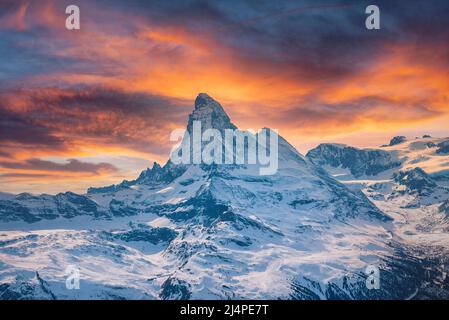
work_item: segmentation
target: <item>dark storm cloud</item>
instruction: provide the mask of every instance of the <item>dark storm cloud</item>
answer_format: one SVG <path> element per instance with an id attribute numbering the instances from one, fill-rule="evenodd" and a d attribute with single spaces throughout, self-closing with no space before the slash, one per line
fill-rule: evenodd
<path id="1" fill-rule="evenodd" d="M 35 170 L 40 171 L 49 171 L 68 172 L 83 173 L 98 174 L 102 171 L 114 172 L 118 170 L 114 165 L 107 163 L 90 163 L 84 162 L 74 159 L 68 159 L 68 162 L 62 164 L 51 161 L 47 161 L 39 159 L 32 158 L 22 162 L 8 162 L 4 161 L 0 162 L 0 167 L 11 169 Z"/>
<path id="2" fill-rule="evenodd" d="M 449 2 L 440 0 L 432 1 L 411 1 L 404 0 L 390 1 L 380 0 L 374 2 L 381 8 L 381 31 L 367 31 L 365 27 L 365 8 L 373 1 L 256 1 L 169 1 L 134 1 L 126 5 L 121 1 L 114 1 L 113 5 L 124 9 L 162 25 L 177 25 L 192 31 L 197 31 L 199 37 L 206 34 L 220 40 L 224 44 L 232 49 L 234 55 L 244 63 L 251 62 L 259 68 L 272 71 L 278 68 L 298 69 L 298 76 L 314 79 L 338 79 L 362 69 L 375 60 L 393 45 L 426 43 L 447 49 L 446 41 L 449 35 Z"/>
<path id="3" fill-rule="evenodd" d="M 443 39 L 447 39 L 449 27 L 448 13 L 449 3 L 440 1 L 431 2 L 425 1 L 420 2 L 398 1 L 382 1 L 376 2 L 381 9 L 381 31 L 368 31 L 365 27 L 365 8 L 372 2 L 364 1 L 349 1 L 339 2 L 350 6 L 322 9 L 318 8 L 290 14 L 280 17 L 274 15 L 270 19 L 269 8 L 262 12 L 253 14 L 267 17 L 262 20 L 258 20 L 248 25 L 242 24 L 241 28 L 234 29 L 230 36 L 239 40 L 234 42 L 248 52 L 249 56 L 259 57 L 268 61 L 272 59 L 280 61 L 279 65 L 285 68 L 297 69 L 301 74 L 313 78 L 340 79 L 347 74 L 349 75 L 362 69 L 374 62 L 393 46 L 408 44 L 420 44 L 423 40 L 429 45 L 448 48 Z M 298 7 L 317 4 L 310 2 L 295 3 Z M 446 35 L 442 37 L 435 37 L 435 35 Z M 423 32 L 420 25 L 425 26 Z M 282 8 L 277 11 L 282 13 Z M 328 1 L 327 3 L 339 3 Z M 430 21 L 436 21 L 435 25 Z"/>
<path id="4" fill-rule="evenodd" d="M 7 173 L 5 174 L 0 174 L 0 180 L 4 180 L 11 181 L 11 178 L 50 178 L 53 176 L 46 174 L 37 174 L 19 173 Z"/>
<path id="5" fill-rule="evenodd" d="M 442 113 L 428 108 L 429 102 L 424 100 L 420 101 L 400 102 L 380 96 L 366 96 L 341 103 L 337 103 L 329 104 L 321 103 L 312 96 L 298 103 L 298 107 L 293 106 L 274 115 L 272 120 L 278 124 L 288 124 L 296 126 L 297 129 L 323 126 L 328 126 L 331 128 L 336 125 L 343 128 L 368 118 L 375 119 L 381 123 L 386 123 L 391 122 L 395 123 L 406 122 L 415 119 L 421 120 L 428 118 L 434 118 Z M 395 113 L 390 111 L 395 109 Z"/>
<path id="6" fill-rule="evenodd" d="M 55 136 L 53 134 L 52 130 L 44 125 L 40 124 L 34 122 L 31 115 L 25 115 L 16 113 L 8 110 L 2 109 L 0 101 L 0 142 L 3 146 L 8 143 L 31 144 L 37 146 L 44 146 L 58 148 L 62 147 L 63 141 Z"/>
<path id="7" fill-rule="evenodd" d="M 0 141 L 6 145 L 16 143 L 56 149 L 64 149 L 77 140 L 90 139 L 113 145 L 122 145 L 136 148 L 144 151 L 157 152 L 168 151 L 169 143 L 161 144 L 161 140 L 168 142 L 168 134 L 171 126 L 178 124 L 183 127 L 187 115 L 190 111 L 189 103 L 183 100 L 139 93 L 127 93 L 122 91 L 98 87 L 100 88 L 90 88 L 67 89 L 49 88 L 37 90 L 26 90 L 10 91 L 0 94 Z"/>
<path id="8" fill-rule="evenodd" d="M 10 156 L 10 153 L 6 152 L 7 151 L 0 150 L 0 157 L 4 157 L 5 158 Z"/>
<path id="9" fill-rule="evenodd" d="M 243 65 L 250 63 L 256 68 L 272 72 L 279 68 L 297 70 L 297 77 L 315 79 L 340 79 L 365 67 L 381 55 L 390 45 L 407 43 L 419 45 L 423 43 L 445 48 L 444 57 L 449 57 L 446 41 L 449 35 L 449 2 L 440 0 L 428 1 L 419 0 L 411 2 L 406 0 L 388 1 L 384 0 L 374 1 L 381 9 L 381 30 L 368 32 L 365 27 L 365 9 L 372 1 L 261 1 L 240 0 L 222 1 L 122 1 L 79 1 L 86 28 L 94 28 L 93 22 L 106 22 L 107 15 L 101 16 L 98 12 L 121 12 L 124 16 L 116 23 L 102 23 L 104 29 L 115 33 L 132 34 L 138 29 L 134 21 L 138 19 L 163 27 L 177 26 L 195 34 L 200 38 L 209 37 L 220 40 L 223 45 L 231 49 L 234 58 Z M 50 61 L 52 47 L 64 47 L 64 40 L 53 39 L 54 44 L 47 47 L 35 46 L 27 50 L 11 41 L 17 39 L 17 34 L 3 34 L 0 43 L 0 52 L 10 59 L 2 59 L 3 70 L 0 77 L 12 76 L 15 69 L 16 75 L 33 73 L 38 74 L 45 68 L 48 72 L 55 68 L 68 68 L 72 71 L 89 72 L 90 62 L 84 57 L 55 57 Z M 48 30 L 38 23 L 39 29 L 34 28 L 21 35 L 24 41 L 50 35 Z M 97 60 L 103 68 L 96 67 L 95 73 L 113 72 L 114 68 L 107 60 Z M 0 8 L 3 14 L 13 11 L 14 3 L 9 1 Z M 59 13 L 69 1 L 53 2 Z M 40 7 L 29 8 L 37 13 Z M 26 2 L 17 1 L 16 7 Z M 27 61 L 28 67 L 23 65 L 23 61 Z"/>

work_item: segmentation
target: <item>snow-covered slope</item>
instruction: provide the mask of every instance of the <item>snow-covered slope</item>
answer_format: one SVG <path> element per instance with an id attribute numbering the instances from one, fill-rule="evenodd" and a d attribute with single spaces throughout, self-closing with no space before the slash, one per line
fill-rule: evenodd
<path id="1" fill-rule="evenodd" d="M 348 188 L 333 178 L 319 166 L 300 154 L 284 139 L 279 137 L 279 169 L 274 175 L 260 176 L 260 165 L 175 165 L 170 159 L 163 167 L 156 163 L 134 180 L 102 188 L 92 188 L 84 195 L 65 193 L 54 196 L 6 195 L 0 198 L 0 298 L 47 298 L 51 299 L 86 298 L 176 299 L 181 298 L 242 299 L 292 298 L 309 299 L 406 298 L 419 291 L 418 296 L 443 296 L 448 292 L 436 293 L 423 287 L 423 270 L 434 263 L 434 257 L 427 256 L 418 263 L 409 248 L 402 245 L 395 233 L 395 222 L 390 214 L 379 209 L 359 190 Z M 193 120 L 201 121 L 203 129 L 212 128 L 220 131 L 236 128 L 220 104 L 205 94 L 199 94 L 187 125 L 187 132 L 191 132 Z M 365 284 L 367 265 L 380 268 L 383 282 L 379 290 L 369 290 Z M 81 282 L 79 291 L 65 288 L 66 267 L 75 264 L 80 270 Z M 376 152 L 384 164 L 389 158 L 388 153 Z"/>
<path id="2" fill-rule="evenodd" d="M 362 176 L 373 176 L 387 170 L 400 167 L 402 163 L 405 159 L 400 159 L 396 153 L 382 150 L 370 149 L 360 149 L 340 144 L 320 144 L 319 146 L 309 151 L 306 156 L 309 159 L 316 165 L 323 167 L 329 166 L 335 168 L 348 169 L 351 175 L 358 178 Z"/>
<path id="3" fill-rule="evenodd" d="M 335 178 L 354 190 L 361 190 L 380 209 L 394 219 L 394 227 L 393 231 L 404 246 L 414 248 L 413 253 L 421 259 L 430 256 L 434 256 L 440 266 L 429 267 L 427 272 L 436 272 L 434 281 L 438 283 L 442 289 L 447 290 L 448 282 L 446 278 L 447 270 L 445 262 L 449 246 L 449 219 L 447 205 L 449 198 L 449 155 L 444 151 L 449 139 L 445 138 L 434 138 L 426 135 L 421 138 L 407 139 L 403 137 L 395 137 L 389 145 L 383 146 L 375 152 L 388 153 L 384 158 L 399 159 L 401 164 L 393 167 L 385 165 L 383 169 L 370 174 L 358 175 L 354 174 L 354 168 L 350 165 L 357 167 L 357 161 L 349 161 L 345 167 L 345 160 L 349 153 L 344 150 L 354 150 L 358 154 L 365 154 L 374 150 L 363 150 L 340 145 L 320 146 L 312 150 L 308 154 L 313 161 L 320 164 Z M 330 154 L 328 150 L 339 150 Z M 383 162 L 387 164 L 394 162 Z"/>
<path id="4" fill-rule="evenodd" d="M 349 174 L 346 178 L 354 178 L 358 179 L 379 176 L 385 176 L 385 172 L 390 175 L 399 170 L 407 170 L 419 167 L 429 174 L 437 178 L 444 180 L 449 176 L 449 153 L 445 152 L 446 147 L 449 143 L 449 138 L 434 138 L 426 135 L 421 138 L 408 139 L 397 139 L 402 137 L 397 137 L 393 138 L 389 145 L 385 145 L 377 149 L 361 149 L 341 144 L 322 144 L 311 150 L 307 153 L 306 157 L 316 164 L 326 168 L 334 176 L 338 172 L 342 173 L 342 170 Z"/>

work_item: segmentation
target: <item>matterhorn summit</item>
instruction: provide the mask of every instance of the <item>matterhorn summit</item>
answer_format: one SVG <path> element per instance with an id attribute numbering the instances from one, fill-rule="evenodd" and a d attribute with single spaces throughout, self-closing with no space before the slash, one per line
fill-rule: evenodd
<path id="1" fill-rule="evenodd" d="M 187 127 L 187 130 L 191 132 L 193 121 L 201 121 L 202 126 L 203 130 L 210 129 L 216 129 L 220 130 L 229 129 L 237 129 L 237 127 L 233 124 L 221 105 L 207 94 L 205 93 L 201 93 L 195 98 L 194 108 L 193 112 L 189 116 Z"/>

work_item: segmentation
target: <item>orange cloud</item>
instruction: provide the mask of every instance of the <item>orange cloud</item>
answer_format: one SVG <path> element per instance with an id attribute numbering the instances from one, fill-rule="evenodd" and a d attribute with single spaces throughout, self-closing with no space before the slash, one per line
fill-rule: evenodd
<path id="1" fill-rule="evenodd" d="M 449 111 L 449 107 L 447 102 L 449 89 L 449 75 L 446 69 L 444 69 L 437 65 L 429 65 L 427 59 L 421 62 L 417 58 L 414 53 L 416 53 L 416 47 L 406 46 L 400 47 L 386 48 L 386 55 L 373 62 L 366 70 L 359 73 L 348 79 L 344 79 L 338 84 L 329 86 L 322 96 L 323 100 L 330 103 L 349 101 L 366 96 L 382 96 L 399 103 L 410 104 L 416 102 L 427 102 L 429 108 L 445 112 Z M 419 52 L 427 51 L 428 55 L 436 48 L 423 48 Z"/>

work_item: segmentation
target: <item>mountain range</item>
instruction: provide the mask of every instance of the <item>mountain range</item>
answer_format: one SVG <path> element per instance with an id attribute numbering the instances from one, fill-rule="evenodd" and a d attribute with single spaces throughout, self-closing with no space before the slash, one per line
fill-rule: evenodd
<path id="1" fill-rule="evenodd" d="M 277 172 L 272 175 L 259 175 L 260 164 L 176 164 L 169 160 L 163 165 L 155 163 L 133 180 L 99 188 L 89 188 L 86 194 L 67 192 L 54 195 L 0 194 L 0 299 L 420 299 L 449 298 L 448 262 L 449 232 L 449 138 L 433 138 L 427 135 L 421 138 L 394 137 L 390 144 L 374 149 L 362 149 L 339 144 L 322 144 L 303 155 L 279 135 Z M 237 129 L 221 105 L 207 94 L 198 94 L 185 131 L 191 132 L 193 121 L 201 121 L 202 129 Z M 80 290 L 66 289 L 66 268 L 73 265 L 80 270 Z M 367 267 L 379 269 L 379 289 L 369 289 Z"/>

